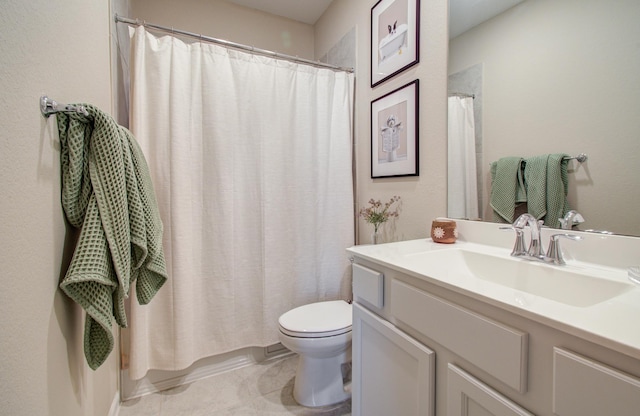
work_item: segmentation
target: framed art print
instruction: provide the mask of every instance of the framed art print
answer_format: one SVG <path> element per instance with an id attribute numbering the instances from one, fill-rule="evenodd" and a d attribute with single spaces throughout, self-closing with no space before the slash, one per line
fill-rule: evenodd
<path id="1" fill-rule="evenodd" d="M 419 0 L 379 0 L 371 10 L 371 87 L 374 87 L 419 62 Z"/>
<path id="2" fill-rule="evenodd" d="M 371 102 L 371 178 L 406 176 L 418 176 L 418 114 L 419 80 L 415 80 Z"/>

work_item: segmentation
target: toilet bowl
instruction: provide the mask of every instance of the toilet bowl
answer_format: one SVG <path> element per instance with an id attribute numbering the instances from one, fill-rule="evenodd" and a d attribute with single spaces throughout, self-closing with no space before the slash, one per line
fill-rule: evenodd
<path id="1" fill-rule="evenodd" d="M 331 405 L 348 399 L 351 395 L 349 386 L 345 387 L 343 372 L 343 365 L 351 362 L 352 305 L 343 300 L 312 303 L 293 309 L 279 316 L 279 339 L 284 346 L 299 354 L 299 358 L 294 385 L 294 399 L 303 406 L 312 407 Z"/>

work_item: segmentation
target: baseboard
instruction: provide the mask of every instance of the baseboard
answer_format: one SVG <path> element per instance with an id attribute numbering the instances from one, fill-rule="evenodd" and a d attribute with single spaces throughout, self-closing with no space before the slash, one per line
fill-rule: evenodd
<path id="1" fill-rule="evenodd" d="M 121 384 L 120 399 L 124 401 L 176 387 L 229 371 L 287 355 L 292 353 L 282 345 L 276 345 L 264 348 L 260 347 L 250 347 L 228 353 L 202 359 L 195 363 L 187 369 L 179 371 L 166 371 L 150 370 L 142 380 L 131 380 L 128 370 L 121 370 Z"/>

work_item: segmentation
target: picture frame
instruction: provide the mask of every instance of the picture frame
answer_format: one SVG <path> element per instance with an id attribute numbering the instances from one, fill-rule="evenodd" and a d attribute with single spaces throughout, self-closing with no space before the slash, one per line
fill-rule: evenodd
<path id="1" fill-rule="evenodd" d="M 411 176 L 419 176 L 419 142 L 418 138 L 419 90 L 419 80 L 417 79 L 371 102 L 371 178 Z"/>
<path id="2" fill-rule="evenodd" d="M 379 0 L 371 9 L 371 88 L 378 85 L 419 62 L 419 44 L 420 0 Z"/>

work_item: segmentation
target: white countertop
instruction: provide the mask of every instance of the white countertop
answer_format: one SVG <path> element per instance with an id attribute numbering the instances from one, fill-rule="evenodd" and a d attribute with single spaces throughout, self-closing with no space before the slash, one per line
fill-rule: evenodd
<path id="1" fill-rule="evenodd" d="M 625 269 L 635 262 L 640 263 L 640 238 L 587 236 L 585 246 L 571 244 L 566 266 L 557 266 L 517 259 L 511 260 L 529 262 L 533 268 L 561 268 L 597 278 L 615 281 L 628 286 L 620 294 L 591 305 L 573 306 L 564 302 L 555 301 L 546 296 L 539 296 L 504 285 L 472 276 L 469 272 L 460 272 L 458 267 L 448 267 L 444 265 L 435 268 L 417 260 L 423 254 L 427 254 L 432 264 L 437 251 L 457 249 L 509 258 L 511 236 L 502 234 L 491 235 L 487 238 L 488 244 L 464 240 L 465 235 L 471 240 L 482 234 L 492 234 L 497 227 L 489 228 L 486 224 L 467 221 L 458 221 L 459 238 L 455 244 L 439 244 L 427 239 L 412 240 L 385 244 L 355 246 L 347 250 L 353 255 L 424 280 L 437 285 L 474 298 L 622 353 L 640 359 L 640 286 L 630 283 Z M 595 263 L 579 260 L 581 248 L 585 251 Z M 593 246 L 607 244 L 606 249 L 593 251 Z M 616 268 L 611 261 L 622 263 Z"/>

